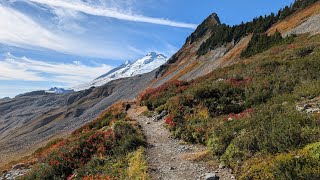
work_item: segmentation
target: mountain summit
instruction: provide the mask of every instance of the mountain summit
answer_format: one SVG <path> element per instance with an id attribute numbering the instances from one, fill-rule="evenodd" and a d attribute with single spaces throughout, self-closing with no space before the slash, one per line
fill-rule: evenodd
<path id="1" fill-rule="evenodd" d="M 219 18 L 217 14 L 215 13 L 213 13 L 205 19 L 197 28 L 187 39 L 191 44 L 194 42 L 196 42 L 199 38 L 203 37 L 206 33 L 214 28 L 214 26 L 220 25 L 221 23 Z"/>
<path id="2" fill-rule="evenodd" d="M 88 83 L 76 87 L 73 89 L 80 90 L 88 89 L 93 86 L 95 87 L 103 85 L 113 80 L 114 80 L 127 77 L 132 77 L 141 74 L 148 73 L 164 64 L 167 60 L 167 57 L 162 54 L 161 54 L 154 52 L 150 52 L 142 58 L 137 60 L 133 63 L 129 61 L 127 61 L 123 64 L 118 67 L 113 69 L 105 74 Z"/>
<path id="3" fill-rule="evenodd" d="M 46 93 L 59 94 L 66 94 L 74 92 L 75 91 L 71 89 L 57 88 L 59 87 L 55 87 L 51 88 L 49 90 L 45 91 Z"/>

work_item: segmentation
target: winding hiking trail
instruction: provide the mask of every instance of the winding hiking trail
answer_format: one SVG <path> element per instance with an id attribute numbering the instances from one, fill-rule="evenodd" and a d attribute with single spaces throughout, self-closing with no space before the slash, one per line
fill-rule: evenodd
<path id="1" fill-rule="evenodd" d="M 143 111 L 141 107 L 132 106 L 132 108 L 128 110 L 128 116 L 133 119 L 137 120 L 137 121 L 142 127 L 143 132 L 145 135 L 147 140 L 148 146 L 146 149 L 146 155 L 149 167 L 149 172 L 151 179 L 172 180 L 190 180 L 205 179 L 205 175 L 208 173 L 214 173 L 220 177 L 220 180 L 229 179 L 234 179 L 233 175 L 229 173 L 228 169 L 219 169 L 215 170 L 211 168 L 203 162 L 198 162 L 194 160 L 199 158 L 205 155 L 207 151 L 205 147 L 198 145 L 191 145 L 184 143 L 176 139 L 171 138 L 170 133 L 164 126 L 164 121 L 160 121 L 154 122 L 151 118 L 141 115 Z"/>

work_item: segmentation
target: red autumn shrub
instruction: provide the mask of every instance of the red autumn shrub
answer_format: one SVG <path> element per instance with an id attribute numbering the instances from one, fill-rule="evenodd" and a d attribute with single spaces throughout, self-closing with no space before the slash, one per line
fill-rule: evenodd
<path id="1" fill-rule="evenodd" d="M 171 97 L 177 94 L 177 93 L 181 93 L 186 89 L 189 84 L 189 83 L 176 80 L 172 81 L 167 82 L 160 86 L 156 88 L 151 88 L 146 90 L 138 96 L 138 103 L 144 105 L 149 107 L 147 108 L 153 109 L 164 103 Z"/>
<path id="2" fill-rule="evenodd" d="M 249 109 L 248 109 L 238 114 L 233 113 L 229 114 L 223 118 L 226 120 L 237 120 L 248 117 L 255 111 L 253 110 L 255 109 L 251 108 Z"/>
<path id="3" fill-rule="evenodd" d="M 174 122 L 172 117 L 168 116 L 170 117 L 168 117 L 165 119 L 165 123 L 171 127 L 171 128 L 175 128 L 176 124 L 176 122 Z"/>
<path id="4" fill-rule="evenodd" d="M 111 153 L 112 143 L 114 140 L 112 129 L 104 132 L 100 131 L 97 131 L 93 133 L 89 133 L 81 136 L 76 139 L 74 143 L 69 143 L 64 145 L 58 150 L 50 154 L 46 161 L 57 173 L 62 174 L 69 174 L 73 172 L 73 170 L 78 168 L 86 164 L 90 160 L 93 155 L 109 154 Z"/>

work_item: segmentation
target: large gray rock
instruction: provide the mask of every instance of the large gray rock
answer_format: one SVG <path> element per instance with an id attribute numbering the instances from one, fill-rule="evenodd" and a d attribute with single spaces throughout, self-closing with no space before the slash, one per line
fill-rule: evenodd
<path id="1" fill-rule="evenodd" d="M 206 174 L 205 175 L 205 180 L 219 180 L 220 178 L 217 174 L 213 173 L 208 173 Z"/>
<path id="2" fill-rule="evenodd" d="M 169 113 L 165 110 L 160 113 L 160 114 L 153 117 L 153 121 L 159 121 L 160 120 L 168 114 Z"/>

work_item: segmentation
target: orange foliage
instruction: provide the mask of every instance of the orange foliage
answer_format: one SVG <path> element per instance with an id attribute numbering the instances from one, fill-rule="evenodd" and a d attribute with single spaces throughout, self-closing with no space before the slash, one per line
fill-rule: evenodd
<path id="1" fill-rule="evenodd" d="M 282 33 L 284 33 L 295 27 L 299 25 L 307 18 L 311 16 L 320 12 L 320 2 L 318 2 L 314 4 L 290 16 L 284 20 L 277 23 L 273 26 L 267 31 L 268 35 L 274 34 L 277 30 L 281 32 Z"/>

